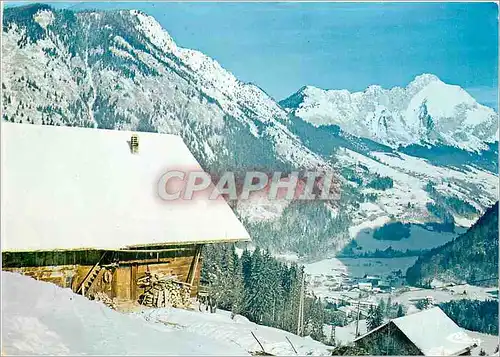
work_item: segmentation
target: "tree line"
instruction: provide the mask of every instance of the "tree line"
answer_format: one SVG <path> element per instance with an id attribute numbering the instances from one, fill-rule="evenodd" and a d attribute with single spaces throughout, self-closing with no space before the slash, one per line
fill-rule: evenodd
<path id="1" fill-rule="evenodd" d="M 459 326 L 472 331 L 476 331 L 484 333 L 498 335 L 498 319 L 499 309 L 498 302 L 494 300 L 481 301 L 477 300 L 461 299 L 463 300 L 454 300 L 440 304 L 440 308 Z"/>
<path id="2" fill-rule="evenodd" d="M 303 267 L 293 263 L 289 264 L 281 262 L 274 258 L 269 251 L 264 251 L 257 247 L 253 252 L 245 249 L 238 255 L 234 244 L 219 244 L 204 246 L 201 279 L 201 283 L 205 285 L 218 308 L 232 312 L 233 316 L 239 314 L 256 323 L 308 336 L 320 341 L 324 340 L 323 325 L 325 318 L 325 311 L 323 302 L 314 296 L 306 295 L 305 281 L 303 286 L 304 272 Z M 303 318 L 303 328 L 299 328 L 299 319 L 300 301 L 302 288 L 304 289 Z"/>
<path id="3" fill-rule="evenodd" d="M 494 206 L 490 207 L 478 221 L 464 233 L 444 245 L 432 249 L 420 256 L 414 265 L 408 269 L 406 275 L 407 281 L 410 285 L 427 286 L 435 279 L 445 282 L 466 282 L 476 285 L 496 285 L 495 281 L 498 277 L 498 201 Z"/>

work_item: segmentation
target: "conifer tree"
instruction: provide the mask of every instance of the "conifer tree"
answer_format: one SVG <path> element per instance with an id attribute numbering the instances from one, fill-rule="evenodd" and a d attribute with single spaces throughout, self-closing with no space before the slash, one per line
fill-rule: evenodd
<path id="1" fill-rule="evenodd" d="M 404 316 L 404 313 L 402 305 L 399 304 L 398 307 L 397 313 L 396 317 L 400 317 Z"/>
<path id="2" fill-rule="evenodd" d="M 382 325 L 383 321 L 383 316 L 382 311 L 380 307 L 380 305 L 376 307 L 371 306 L 369 310 L 367 321 L 367 325 L 369 330 L 372 330 L 376 328 L 381 325 Z"/>
<path id="3" fill-rule="evenodd" d="M 269 251 L 263 251 L 258 248 L 252 253 L 245 249 L 239 257 L 233 244 L 205 246 L 202 270 L 202 281 L 209 286 L 209 292 L 217 301 L 217 307 L 232 312 L 232 316 L 239 313 L 252 321 L 268 326 L 275 327 L 296 333 L 298 321 L 303 269 L 295 264 L 287 264 L 280 262 L 273 257 Z M 323 326 L 326 319 L 324 306 L 319 298 L 305 296 L 304 319 L 307 334 L 316 339 L 324 339 Z"/>

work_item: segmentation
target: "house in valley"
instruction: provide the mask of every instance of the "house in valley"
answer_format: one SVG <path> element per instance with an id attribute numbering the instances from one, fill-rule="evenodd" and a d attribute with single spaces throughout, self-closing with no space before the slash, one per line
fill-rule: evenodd
<path id="1" fill-rule="evenodd" d="M 379 355 L 414 355 L 437 356 L 469 355 L 472 348 L 476 347 L 477 342 L 466 333 L 463 329 L 458 326 L 438 307 L 420 311 L 420 312 L 391 320 L 361 336 L 353 341 L 356 345 L 367 350 L 370 354 Z"/>
<path id="2" fill-rule="evenodd" d="M 366 291 L 371 291 L 373 287 L 371 282 L 369 281 L 362 280 L 358 282 L 357 287 L 359 290 Z"/>
<path id="3" fill-rule="evenodd" d="M 179 136 L 164 134 L 8 123 L 2 121 L 1 130 L 2 158 L 1 187 L 2 192 L 1 211 L 2 217 L 1 234 L 3 270 L 18 272 L 71 289 L 87 296 L 100 292 L 119 300 L 136 301 L 143 291 L 136 281 L 147 274 L 160 273 L 174 276 L 189 287 L 192 295 L 196 294 L 199 280 L 203 245 L 250 240 L 249 234 L 222 197 L 213 201 L 199 195 L 188 201 L 164 201 L 158 193 L 159 178 L 167 171 L 173 169 L 203 170 Z"/>
<path id="4" fill-rule="evenodd" d="M 346 320 L 350 319 L 354 316 L 355 317 L 357 312 L 355 307 L 347 305 L 345 306 L 341 306 L 337 309 L 340 315 Z"/>

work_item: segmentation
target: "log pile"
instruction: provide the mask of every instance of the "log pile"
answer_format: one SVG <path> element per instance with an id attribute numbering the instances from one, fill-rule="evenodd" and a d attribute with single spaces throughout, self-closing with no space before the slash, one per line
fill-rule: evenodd
<path id="1" fill-rule="evenodd" d="M 171 276 L 159 273 L 150 274 L 149 272 L 143 277 L 139 278 L 137 281 L 138 286 L 145 289 L 145 291 L 139 298 L 139 303 L 149 307 L 165 307 L 169 306 L 185 308 L 190 306 L 190 288 L 189 284 L 177 281 L 175 276 Z"/>
<path id="2" fill-rule="evenodd" d="M 93 296 L 93 300 L 102 302 L 107 306 L 112 309 L 116 310 L 117 307 L 115 301 L 106 294 L 103 292 L 96 292 Z"/>

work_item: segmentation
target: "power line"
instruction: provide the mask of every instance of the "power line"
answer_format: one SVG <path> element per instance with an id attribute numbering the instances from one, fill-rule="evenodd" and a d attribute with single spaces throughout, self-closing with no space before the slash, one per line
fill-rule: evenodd
<path id="1" fill-rule="evenodd" d="M 304 288 L 305 290 L 305 275 L 306 275 L 303 271 L 302 275 L 302 279 L 300 292 L 299 305 L 299 309 L 297 327 L 297 334 L 298 336 L 302 336 L 303 332 L 304 316 L 304 304 L 305 296 L 304 298 L 305 293 Z"/>
<path id="2" fill-rule="evenodd" d="M 361 294 L 360 292 L 358 299 L 357 309 L 356 326 L 355 336 L 358 337 L 359 332 L 359 328 L 360 312 L 360 310 Z"/>
<path id="3" fill-rule="evenodd" d="M 471 281 L 464 283 L 450 283 L 446 285 L 440 287 L 432 288 L 414 288 L 407 292 L 424 291 L 430 291 L 460 286 L 465 285 L 470 285 L 476 283 L 493 280 L 498 280 L 498 276 L 494 276 L 492 277 Z M 360 293 L 357 300 L 357 305 L 356 328 L 356 334 L 357 334 L 360 315 L 360 303 L 362 298 Z M 348 303 L 352 303 L 355 299 L 344 294 L 344 299 L 340 298 L 340 300 L 344 300 Z"/>
<path id="4" fill-rule="evenodd" d="M 472 285 L 475 283 L 493 280 L 497 280 L 499 278 L 497 276 L 493 277 L 482 279 L 467 282 L 463 283 L 450 283 L 441 287 L 431 288 L 419 287 L 421 288 L 415 287 L 408 291 L 412 292 L 417 291 L 431 290 L 435 290 L 453 287 L 465 285 Z M 342 299 L 347 301 L 350 300 L 354 300 L 354 298 L 350 297 L 349 296 L 344 294 L 345 299 Z"/>
<path id="5" fill-rule="evenodd" d="M 408 292 L 436 290 L 465 285 L 470 285 L 476 283 L 488 281 L 493 280 L 498 280 L 498 276 L 492 276 L 492 277 L 476 280 L 471 281 L 464 283 L 450 283 L 446 285 L 439 287 L 428 289 L 430 288 L 413 288 L 413 289 L 408 291 Z M 357 305 L 356 328 L 356 336 L 358 332 L 358 327 L 360 315 L 360 303 L 362 298 L 360 293 L 357 300 Z M 349 303 L 349 300 L 354 300 L 354 298 L 350 298 L 350 297 L 345 295 L 345 299 L 342 299 L 345 301 Z"/>
<path id="6" fill-rule="evenodd" d="M 465 285 L 472 285 L 475 283 L 488 281 L 493 280 L 498 280 L 498 276 L 494 276 L 496 277 L 492 277 L 478 280 L 470 281 L 463 283 L 450 283 L 446 285 L 440 287 L 432 288 L 431 289 L 422 287 L 420 288 L 414 288 L 409 291 L 414 291 L 431 290 L 435 290 Z"/>

